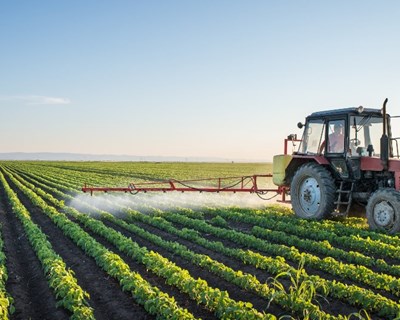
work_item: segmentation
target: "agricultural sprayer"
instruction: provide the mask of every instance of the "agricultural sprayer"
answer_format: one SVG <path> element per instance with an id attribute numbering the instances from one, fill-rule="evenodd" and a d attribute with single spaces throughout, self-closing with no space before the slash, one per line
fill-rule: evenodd
<path id="1" fill-rule="evenodd" d="M 305 118 L 305 123 L 297 123 L 300 129 L 304 128 L 302 138 L 298 140 L 296 135 L 290 135 L 284 141 L 284 153 L 273 157 L 273 174 L 257 175 L 251 176 L 179 181 L 173 180 L 139 183 L 132 183 L 122 188 L 84 186 L 81 191 L 91 193 L 99 191 L 106 192 L 118 191 L 134 194 L 141 192 L 169 192 L 173 191 L 184 192 L 210 192 L 214 193 L 227 192 L 237 193 L 244 192 L 256 194 L 263 198 L 271 191 L 282 196 L 281 201 L 286 201 L 286 195 L 290 195 L 293 210 L 298 217 L 309 219 L 323 219 L 332 215 L 347 216 L 354 206 L 365 208 L 367 220 L 371 229 L 384 230 L 391 233 L 400 232 L 400 163 L 397 138 L 392 138 L 390 122 L 391 117 L 386 113 L 387 98 L 382 109 L 362 108 L 347 108 L 325 111 L 315 112 Z M 272 177 L 275 188 L 261 187 L 259 180 Z M 298 150 L 288 155 L 288 143 L 299 142 Z M 208 182 L 214 186 L 207 187 Z"/>

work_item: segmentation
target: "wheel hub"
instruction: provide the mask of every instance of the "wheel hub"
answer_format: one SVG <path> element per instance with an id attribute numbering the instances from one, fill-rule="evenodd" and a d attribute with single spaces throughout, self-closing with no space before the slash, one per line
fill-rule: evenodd
<path id="1" fill-rule="evenodd" d="M 321 194 L 319 184 L 315 178 L 309 177 L 302 182 L 300 189 L 300 203 L 305 213 L 308 213 L 311 217 L 319 209 Z"/>
<path id="2" fill-rule="evenodd" d="M 373 215 L 374 213 L 374 219 L 377 225 L 381 227 L 387 227 L 393 224 L 394 220 L 394 210 L 390 203 L 387 201 L 383 201 L 375 205 Z"/>

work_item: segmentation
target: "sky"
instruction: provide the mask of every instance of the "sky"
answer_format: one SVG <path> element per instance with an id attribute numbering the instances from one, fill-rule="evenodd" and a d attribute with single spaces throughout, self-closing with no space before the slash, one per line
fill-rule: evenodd
<path id="1" fill-rule="evenodd" d="M 359 0 L 345 1 L 284 0 L 280 1 L 195 0 L 191 1 L 110 1 L 77 0 L 53 1 L 14 1 L 0 0 L 0 152 L 61 152 L 147 156 L 216 157 L 229 160 L 244 159 L 255 161 L 270 161 L 274 154 L 283 153 L 283 139 L 290 133 L 302 135 L 296 124 L 314 111 L 361 105 L 380 108 L 384 99 L 389 98 L 388 113 L 400 116 L 400 2 Z"/>

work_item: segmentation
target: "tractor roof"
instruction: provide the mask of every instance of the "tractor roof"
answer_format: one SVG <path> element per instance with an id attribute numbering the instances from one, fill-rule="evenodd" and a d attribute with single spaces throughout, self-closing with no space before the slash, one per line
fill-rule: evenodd
<path id="1" fill-rule="evenodd" d="M 352 107 L 348 107 L 350 108 L 345 108 L 330 110 L 314 112 L 308 117 L 316 118 L 323 117 L 327 117 L 345 115 L 357 115 L 361 116 L 370 115 L 374 115 L 382 117 L 382 114 L 381 109 L 365 108 L 364 107 L 362 113 L 359 106 L 359 108 Z"/>

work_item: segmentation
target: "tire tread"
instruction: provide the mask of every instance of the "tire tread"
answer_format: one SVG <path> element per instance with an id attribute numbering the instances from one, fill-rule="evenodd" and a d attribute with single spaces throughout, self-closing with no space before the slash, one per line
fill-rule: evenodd
<path id="1" fill-rule="evenodd" d="M 311 172 L 314 174 L 314 178 L 318 178 L 323 185 L 326 190 L 324 194 L 325 200 L 325 204 L 320 204 L 321 208 L 320 212 L 317 213 L 315 217 L 312 218 L 320 220 L 325 218 L 331 214 L 334 211 L 335 207 L 336 186 L 335 185 L 334 180 L 330 172 L 324 167 L 314 162 L 310 162 L 303 165 L 298 168 L 295 173 L 292 180 L 291 190 L 292 200 L 292 206 L 294 211 L 296 215 L 302 218 L 311 218 L 304 216 L 300 213 L 302 210 L 296 200 L 296 198 L 293 202 L 293 196 L 292 192 L 294 191 L 292 187 L 293 183 L 305 172 Z"/>
<path id="2" fill-rule="evenodd" d="M 366 208 L 366 215 L 370 229 L 373 230 L 384 230 L 392 234 L 400 232 L 400 192 L 394 189 L 384 188 L 380 188 L 373 193 L 369 199 Z M 394 226 L 390 229 L 386 229 L 379 226 L 374 222 L 373 215 L 373 208 L 375 204 L 379 199 L 385 199 L 390 201 L 393 206 L 395 210 L 396 220 Z"/>

